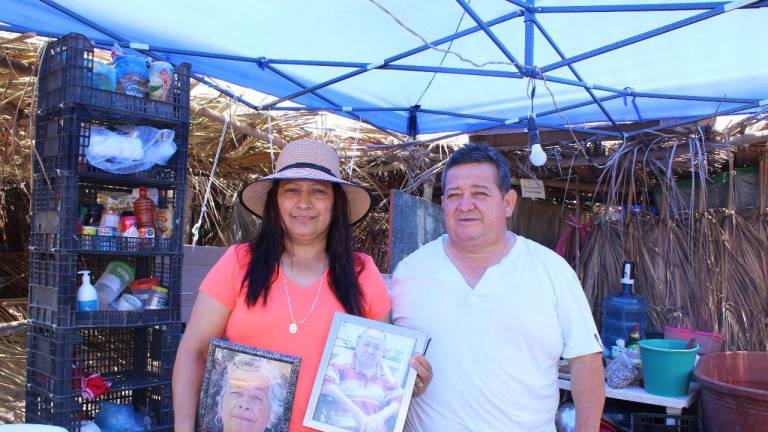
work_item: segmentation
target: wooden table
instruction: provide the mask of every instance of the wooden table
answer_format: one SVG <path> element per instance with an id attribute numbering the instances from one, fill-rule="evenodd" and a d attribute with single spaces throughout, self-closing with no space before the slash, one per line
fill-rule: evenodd
<path id="1" fill-rule="evenodd" d="M 636 384 L 620 389 L 614 389 L 605 384 L 606 397 L 610 398 L 654 405 L 666 407 L 666 413 L 672 415 L 680 415 L 683 409 L 691 406 L 695 400 L 699 390 L 699 385 L 693 381 L 689 388 L 688 395 L 683 397 L 667 397 L 650 394 Z M 569 379 L 559 378 L 558 381 L 559 389 L 571 391 L 571 383 Z"/>

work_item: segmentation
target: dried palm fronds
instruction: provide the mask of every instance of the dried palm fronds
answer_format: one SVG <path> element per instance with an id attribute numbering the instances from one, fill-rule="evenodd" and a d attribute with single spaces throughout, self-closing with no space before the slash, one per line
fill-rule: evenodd
<path id="1" fill-rule="evenodd" d="M 768 346 L 765 322 L 768 311 L 768 277 L 764 263 L 764 255 L 768 245 L 746 222 L 743 218 L 734 212 L 726 212 L 722 219 L 723 236 L 722 283 L 722 327 L 726 340 L 726 348 L 730 350 L 752 350 L 765 351 Z"/>
<path id="2" fill-rule="evenodd" d="M 0 423 L 18 423 L 24 421 L 24 391 L 26 372 L 26 351 L 27 339 L 24 327 L 16 327 L 14 331 L 7 331 L 0 333 Z M 27 316 L 27 299 L 6 299 L 0 301 L 0 323 L 16 322 L 25 320 Z"/>
<path id="3" fill-rule="evenodd" d="M 580 271 L 583 288 L 598 323 L 602 312 L 602 301 L 607 295 L 618 292 L 619 285 L 616 278 L 621 274 L 621 264 L 624 258 L 624 252 L 622 238 L 623 224 L 619 221 L 612 221 L 604 220 L 594 226 L 582 254 L 583 261 Z"/>
<path id="4" fill-rule="evenodd" d="M 633 215 L 626 225 L 627 233 L 626 237 L 627 241 L 625 249 L 626 258 L 635 262 L 635 278 L 634 289 L 637 294 L 643 295 L 649 306 L 649 322 L 654 329 L 658 327 L 658 323 L 663 323 L 665 318 L 665 310 L 667 303 L 666 283 L 664 272 L 659 270 L 664 268 L 663 234 L 654 228 L 660 224 L 658 218 L 650 215 Z"/>
<path id="5" fill-rule="evenodd" d="M 765 319 L 768 314 L 768 270 L 764 265 L 764 254 L 768 247 L 765 239 L 760 237 L 744 219 L 733 210 L 734 185 L 733 180 L 733 157 L 729 161 L 730 170 L 728 196 L 728 209 L 722 218 L 723 240 L 722 277 L 722 328 L 725 335 L 727 350 L 755 350 L 764 351 L 768 346 L 768 335 L 766 331 Z"/>
<path id="6" fill-rule="evenodd" d="M 722 282 L 721 263 L 723 254 L 722 245 L 723 233 L 717 216 L 714 211 L 699 212 L 695 217 L 691 253 L 691 266 L 693 278 L 693 289 L 682 296 L 682 300 L 692 320 L 693 328 L 704 331 L 713 332 L 720 331 L 719 316 Z"/>
<path id="7" fill-rule="evenodd" d="M 27 341 L 25 332 L 8 336 L 0 336 L 0 424 L 7 423 L 20 423 L 24 421 L 24 390 L 26 378 L 26 349 Z"/>

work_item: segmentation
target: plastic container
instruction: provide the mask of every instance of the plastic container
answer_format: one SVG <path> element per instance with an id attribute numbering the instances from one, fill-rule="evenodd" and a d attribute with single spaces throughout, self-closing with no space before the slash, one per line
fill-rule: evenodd
<path id="1" fill-rule="evenodd" d="M 710 354 L 701 358 L 694 372 L 696 379 L 701 386 L 701 394 L 703 420 L 706 431 L 726 431 L 755 432 L 768 430 L 768 352 L 723 352 Z"/>
<path id="2" fill-rule="evenodd" d="M 632 432 L 698 432 L 702 430 L 701 421 L 700 417 L 689 415 L 676 415 L 645 413 L 632 413 L 631 417 L 632 427 Z"/>
<path id="3" fill-rule="evenodd" d="M 35 131 L 35 147 L 41 158 L 33 158 L 33 174 L 42 174 L 44 168 L 46 174 L 56 173 L 56 170 L 78 172 L 81 177 L 101 181 L 106 180 L 116 184 L 124 184 L 132 179 L 141 179 L 143 184 L 152 185 L 172 185 L 185 184 L 186 178 L 189 128 L 187 124 L 180 124 L 175 126 L 148 124 L 159 129 L 173 129 L 176 150 L 165 165 L 155 165 L 145 170 L 127 174 L 115 174 L 92 165 L 88 161 L 89 148 L 97 137 L 99 128 L 110 124 L 97 121 L 90 113 L 82 108 L 72 107 L 43 113 L 36 116 Z"/>
<path id="4" fill-rule="evenodd" d="M 722 351 L 725 338 L 716 332 L 706 332 L 684 328 L 666 326 L 664 329 L 664 338 L 667 339 L 683 340 L 687 342 L 692 339 L 700 346 L 699 355 L 704 355 L 709 353 Z"/>
<path id="5" fill-rule="evenodd" d="M 82 203 L 92 203 L 97 200 L 98 194 L 109 193 L 132 193 L 134 185 L 129 183 L 124 186 L 87 182 L 73 172 L 61 173 L 59 175 L 49 174 L 48 181 L 41 175 L 35 177 L 32 193 L 32 222 L 30 244 L 31 250 L 60 250 L 64 252 L 85 252 L 103 250 L 119 255 L 151 255 L 177 253 L 181 252 L 181 236 L 173 233 L 170 238 L 157 238 L 150 245 L 138 238 L 138 227 L 135 227 L 133 236 L 120 236 L 98 237 L 98 227 L 88 228 L 90 232 L 77 231 L 77 221 L 81 207 L 88 208 Z M 184 197 L 184 189 L 173 186 L 156 188 L 159 205 L 177 208 L 183 207 Z"/>
<path id="6" fill-rule="evenodd" d="M 100 373 L 104 379 L 112 383 L 111 394 L 138 387 L 144 387 L 151 383 L 170 384 L 174 361 L 181 335 L 181 323 L 145 327 L 117 328 L 63 329 L 33 324 L 28 327 L 27 371 L 26 380 L 27 386 L 58 397 L 71 396 L 80 396 L 80 387 L 82 374 Z M 137 313 L 123 313 L 133 315 Z"/>
<path id="7" fill-rule="evenodd" d="M 149 309 L 162 309 L 167 307 L 168 303 L 168 289 L 160 286 L 152 286 L 152 292 L 149 305 L 146 307 Z"/>
<path id="8" fill-rule="evenodd" d="M 181 288 L 181 271 L 182 259 L 181 255 L 125 256 L 118 258 L 136 270 L 136 277 L 143 278 L 150 276 L 159 278 L 162 286 L 169 288 L 169 308 L 153 310 L 143 310 L 139 313 L 118 311 L 109 309 L 92 312 L 78 312 L 76 294 L 80 282 L 76 271 L 86 267 L 96 275 L 100 275 L 106 269 L 107 265 L 119 257 L 106 255 L 75 254 L 56 252 L 37 252 L 33 250 L 30 254 L 29 301 L 29 318 L 32 322 L 61 328 L 142 326 L 167 323 L 180 320 Z"/>
<path id="9" fill-rule="evenodd" d="M 126 263 L 121 261 L 112 261 L 107 266 L 104 272 L 96 283 L 96 290 L 98 293 L 100 309 L 106 310 L 109 306 L 134 279 L 135 275 L 134 269 Z"/>
<path id="10" fill-rule="evenodd" d="M 696 356 L 699 346 L 695 343 L 691 349 L 687 348 L 688 342 L 676 340 L 656 339 L 649 339 L 639 341 L 646 391 L 652 394 L 668 397 L 682 397 L 687 396 L 691 374 L 693 370 Z"/>
<path id="11" fill-rule="evenodd" d="M 144 308 L 147 309 L 151 301 L 153 293 L 152 289 L 156 286 L 160 286 L 161 283 L 159 278 L 153 277 L 137 279 L 128 286 L 133 295 L 141 300 Z"/>
<path id="12" fill-rule="evenodd" d="M 77 294 L 77 310 L 82 312 L 87 311 L 95 311 L 99 309 L 97 292 L 91 283 L 90 278 L 90 271 L 85 270 L 77 272 L 82 275 L 82 283 L 78 289 Z"/>
<path id="13" fill-rule="evenodd" d="M 640 326 L 640 339 L 645 338 L 647 323 L 648 305 L 643 297 L 632 293 L 634 281 L 633 276 L 633 267 L 631 262 L 625 261 L 623 267 L 623 273 L 621 281 L 622 291 L 618 294 L 607 297 L 603 303 L 603 310 L 601 322 L 601 338 L 604 345 L 604 355 L 610 355 L 611 348 L 619 338 L 626 340 L 636 324 Z"/>
<path id="14" fill-rule="evenodd" d="M 87 37 L 76 33 L 70 33 L 48 44 L 46 49 L 42 54 L 38 84 L 38 108 L 44 112 L 62 106 L 69 107 L 76 104 L 86 107 L 90 111 L 109 120 L 132 121 L 143 121 L 148 118 L 156 121 L 189 123 L 190 105 L 190 84 L 191 66 L 187 63 L 182 63 L 173 70 L 170 79 L 170 87 L 167 91 L 167 102 L 111 91 L 112 73 L 116 82 L 119 78 L 116 68 L 113 73 L 105 71 L 94 62 L 94 46 Z"/>
<path id="15" fill-rule="evenodd" d="M 105 399 L 118 403 L 131 404 L 138 407 L 147 407 L 150 416 L 159 423 L 151 428 L 152 432 L 173 432 L 173 415 L 171 389 L 171 384 L 152 384 L 151 387 L 136 388 L 117 392 L 113 391 L 93 401 L 84 401 L 80 404 L 80 399 L 73 396 L 61 397 L 27 387 L 25 394 L 25 420 L 30 423 L 42 423 L 60 426 L 69 431 L 84 431 L 80 428 L 83 418 L 94 418 L 100 409 L 100 405 Z M 20 429 L 29 432 L 37 429 Z"/>

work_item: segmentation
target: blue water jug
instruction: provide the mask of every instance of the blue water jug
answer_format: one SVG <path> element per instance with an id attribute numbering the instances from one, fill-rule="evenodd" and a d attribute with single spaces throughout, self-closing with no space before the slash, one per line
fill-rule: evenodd
<path id="1" fill-rule="evenodd" d="M 607 297 L 603 303 L 603 310 L 601 324 L 601 336 L 604 347 L 604 355 L 610 355 L 612 346 L 616 344 L 617 339 L 627 340 L 629 334 L 636 324 L 640 326 L 640 338 L 644 340 L 647 323 L 648 305 L 642 295 L 632 293 L 634 282 L 634 267 L 632 261 L 624 261 L 621 283 L 622 289 L 621 293 Z"/>

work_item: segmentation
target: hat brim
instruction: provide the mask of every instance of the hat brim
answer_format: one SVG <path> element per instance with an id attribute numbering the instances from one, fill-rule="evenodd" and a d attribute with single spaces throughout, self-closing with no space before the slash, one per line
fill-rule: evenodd
<path id="1" fill-rule="evenodd" d="M 371 200 L 370 194 L 362 187 L 316 170 L 305 168 L 291 168 L 257 180 L 245 186 L 239 193 L 239 200 L 245 208 L 259 218 L 263 218 L 264 211 L 267 195 L 272 186 L 274 181 L 287 180 L 298 180 L 319 181 L 340 184 L 347 197 L 350 224 L 355 224 L 364 218 L 370 210 Z"/>

